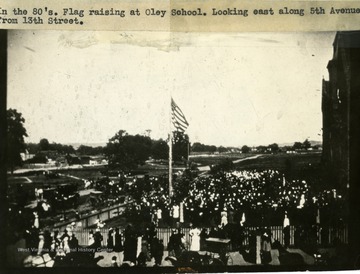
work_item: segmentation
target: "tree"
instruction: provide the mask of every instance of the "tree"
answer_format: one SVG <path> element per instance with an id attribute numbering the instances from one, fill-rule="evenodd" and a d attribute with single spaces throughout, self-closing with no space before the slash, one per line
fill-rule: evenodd
<path id="1" fill-rule="evenodd" d="M 15 167 L 21 165 L 22 161 L 20 153 L 24 152 L 26 147 L 25 143 L 24 138 L 28 136 L 26 130 L 24 126 L 25 120 L 22 116 L 22 114 L 18 112 L 14 109 L 8 109 L 7 112 L 7 164 L 10 169 L 12 174 Z"/>
<path id="2" fill-rule="evenodd" d="M 219 148 L 218 146 L 218 151 L 219 153 L 223 153 L 228 151 L 228 149 L 222 146 L 220 146 Z"/>
<path id="3" fill-rule="evenodd" d="M 293 146 L 294 151 L 295 150 L 302 149 L 303 148 L 303 144 L 300 142 L 295 142 Z"/>
<path id="4" fill-rule="evenodd" d="M 151 147 L 152 143 L 150 138 L 146 136 L 138 135 L 128 135 L 125 130 L 120 130 L 110 139 L 106 146 L 105 151 L 109 161 L 109 166 L 113 168 L 120 168 L 124 170 L 130 170 L 135 168 L 139 165 L 144 164 L 151 154 Z"/>
<path id="5" fill-rule="evenodd" d="M 257 152 L 264 153 L 267 151 L 267 147 L 265 146 L 260 145 L 260 146 L 257 147 Z"/>
<path id="6" fill-rule="evenodd" d="M 151 154 L 153 158 L 158 160 L 161 159 L 168 159 L 169 155 L 169 147 L 167 142 L 161 139 L 159 140 L 154 140 L 152 141 Z"/>
<path id="7" fill-rule="evenodd" d="M 60 154 L 70 154 L 75 153 L 75 149 L 70 145 L 63 145 L 58 143 L 54 143 L 50 144 L 49 150 L 53 150 Z"/>
<path id="8" fill-rule="evenodd" d="M 198 142 L 194 142 L 196 143 L 193 143 L 191 150 L 194 152 L 200 152 L 204 151 L 203 149 L 204 145 Z"/>
<path id="9" fill-rule="evenodd" d="M 279 147 L 278 144 L 274 143 L 272 144 L 271 144 L 268 146 L 270 149 L 272 153 L 276 153 L 279 151 Z"/>
<path id="10" fill-rule="evenodd" d="M 43 138 L 42 138 L 39 143 L 39 147 L 40 151 L 46 151 L 50 150 L 50 144 L 48 140 L 49 139 Z"/>
<path id="11" fill-rule="evenodd" d="M 36 151 L 32 153 L 40 152 L 49 151 L 54 151 L 59 154 L 70 154 L 75 153 L 75 149 L 70 145 L 65 145 L 58 143 L 52 142 L 51 145 L 47 138 L 42 138 L 39 143 L 35 147 L 34 144 L 27 144 L 32 150 L 33 152 L 35 148 L 36 149 Z M 91 155 L 93 154 L 88 154 Z"/>
<path id="12" fill-rule="evenodd" d="M 215 145 L 211 145 L 210 147 L 209 145 L 209 152 L 213 153 L 216 152 L 217 148 Z"/>
<path id="13" fill-rule="evenodd" d="M 249 153 L 251 149 L 249 149 L 251 148 L 245 145 L 241 148 L 242 153 Z"/>
<path id="14" fill-rule="evenodd" d="M 97 147 L 93 147 L 84 145 L 80 145 L 80 147 L 75 151 L 79 154 L 84 155 L 99 155 L 103 153 L 104 147 L 99 146 Z"/>
<path id="15" fill-rule="evenodd" d="M 29 154 L 35 154 L 37 153 L 39 149 L 39 145 L 35 143 L 27 143 L 26 146 L 27 151 L 28 149 Z"/>
<path id="16" fill-rule="evenodd" d="M 308 149 L 311 147 L 311 144 L 309 140 L 307 139 L 303 142 L 302 146 L 303 144 L 303 148 Z"/>
<path id="17" fill-rule="evenodd" d="M 42 163 L 40 164 L 45 164 L 49 161 L 48 160 L 45 154 L 41 152 L 39 153 L 37 153 L 33 158 L 28 161 L 30 163 L 39 164 Z"/>
<path id="18" fill-rule="evenodd" d="M 184 133 L 179 131 L 175 131 L 174 133 L 173 131 L 173 148 L 172 152 L 173 160 L 176 161 L 182 161 L 187 160 L 188 156 L 189 144 L 189 139 L 188 135 Z"/>
<path id="19" fill-rule="evenodd" d="M 216 146 L 212 145 L 205 145 L 198 142 L 195 142 L 192 146 L 191 150 L 194 152 L 207 152 L 212 153 L 216 152 L 217 148 Z"/>

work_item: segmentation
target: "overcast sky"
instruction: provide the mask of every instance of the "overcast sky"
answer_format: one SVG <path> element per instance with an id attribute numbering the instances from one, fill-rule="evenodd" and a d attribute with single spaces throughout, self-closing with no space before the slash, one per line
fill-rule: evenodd
<path id="1" fill-rule="evenodd" d="M 15 108 L 23 114 L 28 135 L 27 142 L 38 142 L 42 138 L 47 138 L 50 142 L 67 143 L 105 143 L 121 128 L 132 134 L 143 133 L 150 128 L 152 138 L 166 138 L 169 126 L 170 93 L 184 113 L 190 125 L 188 131 L 191 142 L 229 146 L 256 145 L 312 140 L 321 140 L 322 115 L 321 110 L 321 98 L 322 78 L 328 79 L 327 64 L 332 57 L 332 44 L 336 33 L 290 33 L 192 34 L 100 32 L 20 31 L 9 31 L 8 66 L 8 108 Z"/>

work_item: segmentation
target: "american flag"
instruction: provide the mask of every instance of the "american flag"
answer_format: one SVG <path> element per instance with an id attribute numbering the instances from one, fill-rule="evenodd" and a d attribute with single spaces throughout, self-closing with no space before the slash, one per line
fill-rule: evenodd
<path id="1" fill-rule="evenodd" d="M 183 113 L 179 107 L 177 105 L 171 97 L 171 108 L 172 122 L 174 126 L 177 131 L 184 132 L 187 128 L 189 125 Z"/>

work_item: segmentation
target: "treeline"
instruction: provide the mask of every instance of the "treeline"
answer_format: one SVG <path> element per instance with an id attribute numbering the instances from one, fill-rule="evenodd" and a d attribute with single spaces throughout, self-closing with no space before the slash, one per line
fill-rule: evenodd
<path id="1" fill-rule="evenodd" d="M 203 152 L 206 153 L 224 153 L 228 152 L 249 153 L 252 151 L 257 151 L 265 153 L 266 151 L 277 152 L 278 152 L 280 148 L 279 148 L 278 144 L 274 143 L 267 146 L 250 147 L 246 145 L 245 145 L 240 148 L 238 147 L 228 147 L 220 146 L 218 147 L 214 145 L 207 145 L 197 142 L 195 142 L 191 147 L 191 151 L 197 153 Z"/>
<path id="2" fill-rule="evenodd" d="M 29 154 L 37 154 L 43 152 L 51 151 L 56 152 L 60 154 L 66 154 L 75 153 L 76 151 L 73 146 L 69 145 L 65 145 L 57 143 L 50 143 L 47 138 L 42 138 L 39 143 L 27 143 L 26 146 L 27 151 L 28 149 Z"/>
<path id="3" fill-rule="evenodd" d="M 213 153 L 217 152 L 221 153 L 231 151 L 238 150 L 240 149 L 232 147 L 228 147 L 220 146 L 218 147 L 214 145 L 207 145 L 197 142 L 196 142 L 192 144 L 191 149 L 192 152 L 204 152 Z"/>
<path id="4" fill-rule="evenodd" d="M 102 155 L 108 159 L 110 167 L 125 169 L 132 169 L 144 164 L 146 160 L 151 158 L 157 160 L 167 160 L 169 156 L 169 152 L 168 141 L 163 139 L 155 140 L 143 135 L 130 135 L 124 130 L 120 130 L 111 138 L 105 146 L 94 147 L 83 145 L 76 149 L 72 146 L 55 143 L 51 143 L 45 138 L 41 139 L 39 143 L 30 143 L 26 144 L 26 148 L 32 156 L 27 162 L 32 163 L 47 163 L 49 159 L 55 160 L 64 156 L 70 155 L 79 156 L 95 156 Z M 183 162 L 187 160 L 189 149 L 189 136 L 180 132 L 173 132 L 173 160 Z"/>
<path id="5" fill-rule="evenodd" d="M 263 145 L 250 147 L 251 146 L 244 145 L 240 148 L 232 147 L 226 147 L 220 146 L 218 147 L 214 145 L 207 145 L 197 142 L 193 143 L 191 147 L 191 152 L 199 153 L 203 152 L 204 153 L 218 153 L 235 152 L 248 153 L 252 152 L 257 153 L 273 153 L 291 151 L 305 150 L 314 149 L 318 149 L 322 146 L 318 144 L 313 146 L 307 138 L 304 142 L 296 142 L 291 146 L 286 146 L 280 147 L 277 143 L 273 143 L 266 146 Z"/>
<path id="6" fill-rule="evenodd" d="M 129 135 L 125 130 L 121 130 L 111 138 L 104 149 L 106 155 L 109 161 L 109 165 L 111 168 L 132 169 L 144 164 L 147 159 L 152 158 L 158 160 L 167 160 L 169 156 L 169 151 L 168 142 L 165 140 L 154 140 L 147 136 L 136 134 L 138 135 Z M 186 161 L 188 156 L 189 136 L 180 132 L 173 132 L 173 161 Z"/>

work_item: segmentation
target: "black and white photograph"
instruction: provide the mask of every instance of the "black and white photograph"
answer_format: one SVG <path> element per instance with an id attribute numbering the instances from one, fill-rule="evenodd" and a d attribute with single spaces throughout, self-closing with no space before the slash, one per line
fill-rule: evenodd
<path id="1" fill-rule="evenodd" d="M 360 31 L 306 32 L 180 33 L 146 32 L 23 30 L 8 30 L 7 34 L 6 171 L 6 258 L 9 267 L 24 268 L 99 267 L 138 272 L 213 272 L 323 270 L 346 270 L 360 268 L 360 262 L 351 245 L 351 223 L 355 221 L 350 204 L 351 191 L 357 189 L 350 183 L 350 108 L 357 108 L 360 76 Z"/>

